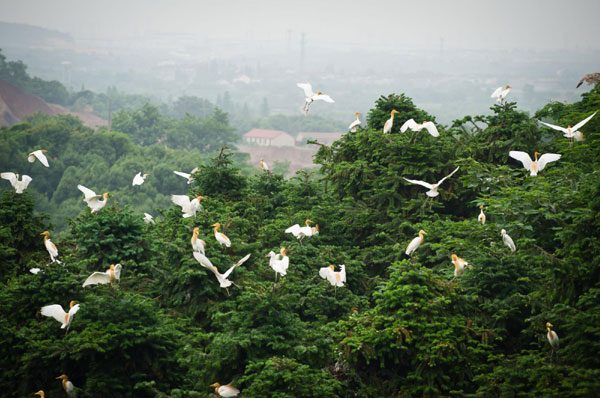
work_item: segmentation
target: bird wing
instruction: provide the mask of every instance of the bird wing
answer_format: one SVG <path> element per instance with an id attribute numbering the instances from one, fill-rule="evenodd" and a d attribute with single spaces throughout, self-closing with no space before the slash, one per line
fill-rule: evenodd
<path id="1" fill-rule="evenodd" d="M 361 121 L 360 120 L 356 120 L 354 121 L 349 125 L 348 130 L 350 130 L 354 129 L 360 125 L 361 123 Z"/>
<path id="2" fill-rule="evenodd" d="M 214 266 L 208 258 L 203 254 L 199 252 L 194 251 L 193 254 L 194 258 L 200 263 L 200 265 L 208 269 L 210 269 L 214 268 Z"/>
<path id="3" fill-rule="evenodd" d="M 319 274 L 321 278 L 329 280 L 330 276 L 333 272 L 330 267 L 324 267 L 320 268 Z"/>
<path id="4" fill-rule="evenodd" d="M 280 260 L 280 264 L 283 269 L 283 270 L 287 270 L 289 266 L 289 257 L 285 256 Z"/>
<path id="5" fill-rule="evenodd" d="M 423 125 L 433 137 L 438 137 L 439 135 L 439 133 L 434 123 L 432 122 L 426 122 L 428 123 L 424 123 Z"/>
<path id="6" fill-rule="evenodd" d="M 297 83 L 297 86 L 303 89 L 306 97 L 311 97 L 315 94 L 312 91 L 312 87 L 310 83 Z"/>
<path id="7" fill-rule="evenodd" d="M 526 170 L 530 170 L 531 168 L 532 161 L 530 157 L 527 153 L 520 151 L 509 151 L 509 156 L 521 162 Z"/>
<path id="8" fill-rule="evenodd" d="M 22 187 L 23 190 L 26 189 L 29 184 L 32 180 L 32 178 L 31 177 L 27 175 L 24 175 L 21 177 Z"/>
<path id="9" fill-rule="evenodd" d="M 43 151 L 39 150 L 31 153 L 30 155 L 34 155 L 45 167 L 49 167 L 49 164 L 47 158 L 42 152 Z"/>
<path id="10" fill-rule="evenodd" d="M 458 167 L 448 175 L 440 180 L 437 184 L 438 186 L 442 184 L 445 180 L 449 178 L 453 175 L 459 170 L 460 166 L 456 166 Z"/>
<path id="11" fill-rule="evenodd" d="M 14 187 L 17 182 L 17 178 L 15 173 L 9 172 L 4 172 L 0 174 L 0 177 L 7 180 L 11 183 Z"/>
<path id="12" fill-rule="evenodd" d="M 406 132 L 409 127 L 412 130 L 418 124 L 413 120 L 415 119 L 409 119 L 402 125 L 400 131 L 402 132 Z"/>
<path id="13" fill-rule="evenodd" d="M 299 233 L 301 228 L 299 224 L 296 224 L 290 227 L 285 230 L 285 233 L 291 233 L 295 236 L 297 236 Z"/>
<path id="14" fill-rule="evenodd" d="M 96 196 L 97 196 L 95 192 L 88 188 L 80 184 L 76 186 L 78 187 L 77 188 L 83 193 L 86 200 L 90 199 Z"/>
<path id="15" fill-rule="evenodd" d="M 175 174 L 185 178 L 188 179 L 190 178 L 190 174 L 178 171 L 173 171 Z"/>
<path id="16" fill-rule="evenodd" d="M 186 195 L 171 195 L 171 199 L 173 203 L 178 205 L 183 208 L 181 209 L 189 208 L 190 204 L 190 200 L 188 196 Z"/>
<path id="17" fill-rule="evenodd" d="M 75 304 L 74 306 L 70 308 L 69 313 L 69 317 L 71 317 L 79 311 L 80 307 L 80 305 L 79 304 Z"/>
<path id="18" fill-rule="evenodd" d="M 561 156 L 560 154 L 548 153 L 547 154 L 543 154 L 538 160 L 538 171 L 542 171 L 546 165 L 546 164 L 559 160 Z"/>
<path id="19" fill-rule="evenodd" d="M 333 103 L 335 102 L 329 95 L 323 94 L 319 94 L 321 95 L 316 95 L 312 97 L 314 101 L 315 100 L 322 100 L 329 103 Z"/>
<path id="20" fill-rule="evenodd" d="M 403 177 L 406 181 L 411 182 L 409 183 L 420 185 L 429 189 L 433 189 L 433 185 L 423 181 L 417 180 L 413 180 Z"/>
<path id="21" fill-rule="evenodd" d="M 41 308 L 41 313 L 43 316 L 52 317 L 62 324 L 65 320 L 65 315 L 67 314 L 63 309 L 61 305 L 57 304 L 52 304 L 54 305 L 48 305 Z"/>
<path id="22" fill-rule="evenodd" d="M 93 274 L 88 277 L 85 281 L 82 286 L 83 287 L 90 285 L 101 284 L 106 284 L 110 282 L 110 275 L 104 272 L 94 272 Z"/>
<path id="23" fill-rule="evenodd" d="M 240 393 L 240 391 L 236 388 L 230 385 L 221 385 L 218 390 L 218 394 L 222 397 L 234 397 Z"/>
<path id="24" fill-rule="evenodd" d="M 115 267 L 114 271 L 114 275 L 115 279 L 119 280 L 121 275 L 122 267 L 122 265 L 120 264 L 116 264 Z"/>
<path id="25" fill-rule="evenodd" d="M 341 267 L 340 275 L 340 279 L 342 282 L 346 282 L 346 276 L 345 265 L 343 264 L 339 266 Z"/>
<path id="26" fill-rule="evenodd" d="M 142 178 L 141 172 L 138 172 L 134 177 L 132 183 L 132 185 L 141 185 L 144 181 L 143 176 Z"/>
<path id="27" fill-rule="evenodd" d="M 595 113 L 591 115 L 585 119 L 581 121 L 574 126 L 572 127 L 572 131 L 576 131 L 584 125 L 592 118 L 594 117 L 597 112 L 593 112 Z"/>
<path id="28" fill-rule="evenodd" d="M 566 133 L 567 131 L 567 129 L 562 127 L 550 124 L 545 122 L 539 121 L 538 121 L 539 123 L 544 125 L 547 127 L 551 128 L 555 130 L 561 131 Z"/>
<path id="29" fill-rule="evenodd" d="M 503 91 L 503 87 L 498 87 L 492 94 L 490 97 L 491 98 L 495 98 L 499 97 L 499 96 L 502 92 Z"/>
<path id="30" fill-rule="evenodd" d="M 409 255 L 416 250 L 416 248 L 420 243 L 420 236 L 417 236 L 410 242 L 405 251 L 406 255 Z"/>
<path id="31" fill-rule="evenodd" d="M 245 262 L 250 258 L 251 254 L 248 254 L 245 256 L 236 263 L 235 262 L 234 267 L 240 266 L 241 265 Z"/>

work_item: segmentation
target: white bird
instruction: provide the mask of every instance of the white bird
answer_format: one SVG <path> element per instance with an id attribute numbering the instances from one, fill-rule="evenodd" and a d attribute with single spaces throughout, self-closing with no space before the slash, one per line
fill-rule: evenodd
<path id="1" fill-rule="evenodd" d="M 218 231 L 221 225 L 218 222 L 210 226 L 212 227 L 216 227 L 214 229 L 214 233 L 216 240 L 222 245 L 226 245 L 224 246 L 229 247 L 231 246 L 231 242 L 229 238 L 224 234 Z"/>
<path id="2" fill-rule="evenodd" d="M 188 180 L 187 183 L 188 185 L 191 184 L 193 179 L 191 178 L 194 173 L 198 171 L 198 168 L 194 168 L 189 174 L 187 173 L 182 172 L 178 171 L 173 171 L 175 174 L 185 178 Z"/>
<path id="3" fill-rule="evenodd" d="M 508 94 L 510 91 L 511 87 L 508 85 L 504 86 L 506 87 L 499 87 L 494 91 L 490 97 L 495 99 L 500 102 L 502 102 Z"/>
<path id="4" fill-rule="evenodd" d="M 304 227 L 300 227 L 300 225 L 296 224 L 286 229 L 284 233 L 291 233 L 299 240 L 301 245 L 303 238 L 312 236 L 315 231 L 318 235 L 318 227 L 314 230 L 310 226 L 311 220 L 307 219 L 306 218 Z"/>
<path id="5" fill-rule="evenodd" d="M 233 282 L 227 279 L 232 272 L 235 268 L 241 265 L 249 258 L 251 254 L 248 254 L 236 263 L 231 266 L 224 274 L 219 273 L 218 269 L 214 265 L 210 266 L 205 266 L 201 261 L 201 265 L 202 265 L 209 269 L 214 273 L 216 277 L 219 282 L 221 288 L 225 288 L 229 296 L 228 286 L 232 286 Z"/>
<path id="6" fill-rule="evenodd" d="M 198 252 L 204 255 L 205 254 L 205 250 L 206 242 L 201 239 L 198 238 L 199 230 L 198 226 L 193 229 L 193 234 L 190 241 L 194 252 Z"/>
<path id="7" fill-rule="evenodd" d="M 264 160 L 265 159 L 261 159 L 260 164 L 261 169 L 265 172 L 268 173 L 270 172 L 270 170 L 267 164 Z"/>
<path id="8" fill-rule="evenodd" d="M 402 125 L 400 131 L 405 133 L 409 128 L 413 131 L 418 132 L 425 128 L 431 136 L 435 137 L 439 137 L 439 133 L 434 123 L 430 121 L 425 121 L 419 124 L 414 121 L 414 119 L 409 119 Z"/>
<path id="9" fill-rule="evenodd" d="M 27 187 L 32 180 L 31 176 L 26 175 L 22 175 L 19 182 L 19 175 L 11 172 L 4 172 L 0 173 L 0 177 L 9 181 L 14 188 L 17 194 L 21 194 Z"/>
<path id="10" fill-rule="evenodd" d="M 383 134 L 386 134 L 390 132 L 393 126 L 394 119 L 394 115 L 397 113 L 400 113 L 396 110 L 392 110 L 390 116 L 390 117 L 385 123 L 383 129 Z"/>
<path id="11" fill-rule="evenodd" d="M 151 174 L 143 174 L 143 176 L 141 172 L 138 172 L 134 177 L 132 182 L 132 186 L 138 185 L 142 185 L 145 181 L 145 179 Z"/>
<path id="12" fill-rule="evenodd" d="M 63 374 L 55 379 L 62 379 L 62 386 L 65 392 L 66 392 L 68 396 L 72 396 L 74 392 L 74 388 L 75 388 L 72 382 L 68 380 L 68 376 L 66 374 Z"/>
<path id="13" fill-rule="evenodd" d="M 41 270 L 40 268 L 34 267 L 35 268 L 30 268 L 29 272 L 35 275 L 38 274 Z"/>
<path id="14" fill-rule="evenodd" d="M 79 184 L 77 187 L 84 195 L 84 199 L 83 199 L 91 210 L 91 214 L 97 212 L 103 208 L 107 203 L 107 199 L 108 193 L 105 192 L 103 195 L 97 195 L 93 190 L 89 189 L 84 186 Z M 104 201 L 99 199 L 104 198 Z"/>
<path id="15" fill-rule="evenodd" d="M 424 241 L 424 234 L 428 234 L 423 230 L 419 230 L 419 235 L 412 240 L 407 247 L 405 253 L 410 256 L 413 252 L 417 250 L 417 249 Z"/>
<path id="16" fill-rule="evenodd" d="M 68 330 L 75 314 L 80 308 L 79 304 L 75 304 L 75 301 L 70 301 L 70 308 L 68 313 L 63 310 L 62 306 L 58 304 L 48 305 L 41 308 L 41 314 L 44 316 L 51 317 L 55 319 L 61 323 L 61 329 L 66 329 Z"/>
<path id="17" fill-rule="evenodd" d="M 171 195 L 171 199 L 173 203 L 181 207 L 183 214 L 183 218 L 195 217 L 198 210 L 202 210 L 202 205 L 201 207 L 200 201 L 206 198 L 200 195 L 190 201 L 188 195 Z"/>
<path id="18" fill-rule="evenodd" d="M 221 385 L 217 382 L 212 384 L 211 383 L 210 387 L 215 387 L 215 392 L 221 397 L 226 398 L 230 398 L 235 397 L 240 394 L 240 391 L 236 388 L 232 386 L 229 384 L 225 385 Z"/>
<path id="19" fill-rule="evenodd" d="M 559 346 L 559 338 L 556 332 L 551 330 L 551 326 L 552 328 L 554 326 L 549 322 L 546 323 L 547 333 L 547 338 L 552 348 L 552 351 L 551 356 L 558 350 Z"/>
<path id="20" fill-rule="evenodd" d="M 574 139 L 577 141 L 584 141 L 584 136 L 582 132 L 578 131 L 578 129 L 584 126 L 589 120 L 595 116 L 597 112 L 594 112 L 593 114 L 571 127 L 569 124 L 566 128 L 550 124 L 545 122 L 538 121 L 543 125 L 553 129 L 564 133 L 563 136 L 570 139 Z"/>
<path id="21" fill-rule="evenodd" d="M 212 269 L 214 266 L 211 261 L 207 258 L 203 252 L 195 251 L 193 251 L 193 255 L 196 260 L 200 263 L 200 265 L 212 271 Z"/>
<path id="22" fill-rule="evenodd" d="M 311 103 L 316 100 L 322 100 L 326 102 L 332 103 L 335 101 L 328 95 L 326 95 L 319 91 L 317 93 L 313 93 L 311 84 L 307 83 L 297 83 L 297 86 L 303 89 L 305 94 L 305 103 L 302 109 L 305 115 L 308 114 Z"/>
<path id="23" fill-rule="evenodd" d="M 482 223 L 483 224 L 485 224 L 486 220 L 486 217 L 483 211 L 483 205 L 480 205 L 480 213 L 478 217 L 478 221 Z"/>
<path id="24" fill-rule="evenodd" d="M 58 251 L 55 245 L 50 239 L 50 234 L 48 231 L 45 231 L 39 235 L 44 235 L 44 243 L 45 247 L 49 254 L 52 262 L 57 262 L 60 264 L 61 262 L 57 259 L 58 255 Z"/>
<path id="25" fill-rule="evenodd" d="M 355 114 L 356 120 L 355 120 L 349 125 L 348 130 L 351 132 L 356 132 L 358 127 L 361 123 L 361 122 L 359 118 L 359 112 L 355 112 Z"/>
<path id="26" fill-rule="evenodd" d="M 28 154 L 28 160 L 31 164 L 32 163 L 34 162 L 36 158 L 46 167 L 50 167 L 47 158 L 47 157 L 43 154 L 49 151 L 45 150 L 37 150 Z"/>
<path id="27" fill-rule="evenodd" d="M 346 280 L 346 276 L 345 265 L 341 263 L 340 267 L 340 271 L 338 272 L 335 271 L 335 268 L 332 264 L 328 267 L 324 267 L 320 268 L 319 273 L 320 277 L 327 280 L 331 285 L 335 287 L 334 292 L 335 290 L 335 297 L 337 294 L 337 287 L 343 287 Z"/>
<path id="28" fill-rule="evenodd" d="M 426 193 L 426 195 L 433 198 L 439 195 L 438 189 L 441 184 L 455 173 L 458 171 L 460 166 L 457 167 L 457 168 L 448 175 L 436 183 L 435 184 L 431 184 L 420 180 L 411 180 L 404 177 L 403 178 L 407 181 L 413 184 L 421 185 L 422 186 L 429 189 Z"/>
<path id="29" fill-rule="evenodd" d="M 105 284 L 112 283 L 116 281 L 120 280 L 120 276 L 122 268 L 121 264 L 111 264 L 109 268 L 104 272 L 95 272 L 86 279 L 82 286 L 83 287 L 90 285 L 101 284 Z"/>
<path id="30" fill-rule="evenodd" d="M 277 254 L 271 251 L 264 257 L 270 257 L 269 264 L 275 272 L 275 282 L 277 279 L 277 275 L 280 274 L 285 277 L 289 264 L 289 258 L 286 254 L 285 246 L 280 249 L 280 254 Z"/>
<path id="31" fill-rule="evenodd" d="M 524 152 L 520 151 L 510 151 L 509 156 L 516 160 L 520 161 L 525 169 L 529 171 L 531 176 L 537 176 L 537 173 L 542 171 L 548 163 L 556 161 L 560 159 L 562 155 L 558 154 L 550 153 L 544 154 L 538 159 L 539 152 L 535 152 L 534 155 L 535 161 L 532 161 L 528 154 Z"/>
<path id="32" fill-rule="evenodd" d="M 455 268 L 454 271 L 454 277 L 456 277 L 461 274 L 463 272 L 465 268 L 471 268 L 471 266 L 463 259 L 458 257 L 454 254 L 452 254 L 451 257 Z"/>
<path id="33" fill-rule="evenodd" d="M 154 224 L 153 216 L 148 213 L 144 213 L 144 217 L 143 219 L 145 223 L 150 223 Z"/>
<path id="34" fill-rule="evenodd" d="M 507 234 L 505 229 L 503 229 L 501 230 L 501 234 L 503 241 L 503 242 L 513 253 L 516 249 L 516 247 L 511 237 Z"/>

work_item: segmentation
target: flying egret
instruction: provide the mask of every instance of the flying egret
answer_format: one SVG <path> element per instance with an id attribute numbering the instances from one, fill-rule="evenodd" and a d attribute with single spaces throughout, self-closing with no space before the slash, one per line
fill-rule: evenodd
<path id="1" fill-rule="evenodd" d="M 355 120 L 349 125 L 348 130 L 351 132 L 356 132 L 358 127 L 361 123 L 361 122 L 359 118 L 359 112 L 355 112 L 355 114 L 356 120 Z"/>
<path id="2" fill-rule="evenodd" d="M 345 265 L 341 263 L 340 267 L 340 271 L 336 272 L 335 268 L 332 264 L 328 267 L 320 268 L 319 273 L 320 277 L 327 280 L 334 288 L 335 296 L 337 296 L 337 287 L 343 287 L 346 280 L 346 274 Z"/>
<path id="3" fill-rule="evenodd" d="M 403 178 L 410 183 L 420 185 L 424 187 L 430 189 L 426 193 L 426 195 L 433 198 L 439 195 L 438 189 L 441 184 L 459 170 L 460 166 L 456 166 L 458 167 L 448 175 L 436 183 L 434 184 L 430 184 L 426 182 L 419 180 L 411 180 L 404 177 Z"/>
<path id="4" fill-rule="evenodd" d="M 508 85 L 504 86 L 506 87 L 499 87 L 492 93 L 491 98 L 495 98 L 498 102 L 502 102 L 506 97 L 512 88 Z"/>
<path id="5" fill-rule="evenodd" d="M 556 332 L 551 330 L 552 329 L 550 328 L 554 326 L 549 322 L 546 323 L 547 333 L 547 338 L 552 348 L 552 351 L 551 356 L 558 350 L 559 346 L 559 338 Z"/>
<path id="6" fill-rule="evenodd" d="M 39 390 L 38 392 L 34 393 L 34 395 L 39 395 L 40 397 L 41 398 L 45 398 L 45 394 L 43 390 Z"/>
<path id="7" fill-rule="evenodd" d="M 229 296 L 230 294 L 228 290 L 228 287 L 235 283 L 227 279 L 234 269 L 239 266 L 243 264 L 249 258 L 251 254 L 248 254 L 240 260 L 236 263 L 231 266 L 225 273 L 221 274 L 215 266 L 211 264 L 213 267 L 205 266 L 201 261 L 201 265 L 202 265 L 209 269 L 214 273 L 216 277 L 219 282 L 221 288 L 225 288 Z"/>
<path id="8" fill-rule="evenodd" d="M 49 254 L 52 262 L 57 262 L 60 264 L 61 262 L 57 259 L 58 255 L 58 251 L 55 245 L 50 239 L 50 234 L 48 231 L 45 231 L 39 235 L 44 235 L 44 243 L 45 247 Z"/>
<path id="9" fill-rule="evenodd" d="M 564 133 L 563 136 L 570 139 L 574 139 L 577 141 L 584 141 L 584 136 L 582 132 L 578 131 L 578 129 L 584 126 L 589 120 L 595 116 L 597 112 L 595 112 L 583 120 L 576 124 L 572 128 L 569 124 L 566 128 L 550 124 L 545 122 L 538 121 L 543 125 L 553 129 Z"/>
<path id="10" fill-rule="evenodd" d="M 178 175 L 187 179 L 187 183 L 188 185 L 192 183 L 192 174 L 193 174 L 198 171 L 198 168 L 194 168 L 189 174 L 187 173 L 182 172 L 178 171 L 172 171 L 177 175 Z"/>
<path id="11" fill-rule="evenodd" d="M 41 313 L 43 316 L 52 317 L 61 323 L 61 329 L 66 329 L 67 333 L 69 328 L 75 314 L 80 309 L 80 305 L 75 303 L 75 301 L 70 301 L 70 308 L 68 313 L 63 310 L 62 306 L 58 304 L 48 305 L 41 308 Z"/>
<path id="12" fill-rule="evenodd" d="M 90 285 L 101 284 L 105 284 L 112 283 L 116 281 L 120 280 L 120 276 L 122 268 L 121 264 L 111 264 L 109 268 L 104 272 L 95 272 L 86 279 L 82 286 L 83 287 Z"/>
<path id="13" fill-rule="evenodd" d="M 216 240 L 222 245 L 226 245 L 224 246 L 229 247 L 231 246 L 231 242 L 229 238 L 224 234 L 220 232 L 218 232 L 219 227 L 220 228 L 221 224 L 217 222 L 210 227 L 214 227 L 214 233 Z"/>
<path id="14" fill-rule="evenodd" d="M 482 223 L 483 224 L 485 224 L 486 220 L 486 217 L 483 211 L 483 205 L 480 205 L 480 213 L 478 217 L 478 221 Z"/>
<path id="15" fill-rule="evenodd" d="M 28 161 L 31 163 L 35 162 L 36 157 L 45 167 L 49 167 L 49 164 L 47 158 L 44 154 L 44 153 L 49 152 L 46 150 L 37 150 L 28 154 Z"/>
<path id="16" fill-rule="evenodd" d="M 383 134 L 386 134 L 390 132 L 393 126 L 394 118 L 394 114 L 399 113 L 396 109 L 392 110 L 390 114 L 390 118 L 385 122 L 383 129 Z"/>
<path id="17" fill-rule="evenodd" d="M 221 385 L 217 382 L 214 383 L 209 386 L 211 387 L 215 387 L 215 391 L 220 397 L 227 398 L 235 397 L 240 394 L 240 391 L 236 388 L 232 386 L 229 384 L 225 385 Z"/>
<path id="18" fill-rule="evenodd" d="M 585 74 L 579 82 L 576 87 L 577 89 L 581 86 L 583 82 L 585 82 L 589 85 L 596 84 L 600 84 L 600 73 L 592 73 L 588 74 Z"/>
<path id="19" fill-rule="evenodd" d="M 516 249 L 516 247 L 511 237 L 507 234 L 505 229 L 503 229 L 501 230 L 501 234 L 503 241 L 503 242 L 513 253 Z"/>
<path id="20" fill-rule="evenodd" d="M 415 122 L 414 119 L 409 119 L 402 125 L 400 131 L 404 133 L 410 128 L 413 132 L 418 132 L 425 128 L 431 136 L 435 137 L 439 137 L 439 133 L 434 123 L 430 121 L 424 121 L 420 124 Z"/>
<path id="21" fill-rule="evenodd" d="M 463 259 L 456 256 L 458 255 L 452 254 L 451 257 L 455 268 L 454 271 L 454 277 L 456 277 L 459 275 L 461 275 L 465 268 L 471 268 L 471 266 Z"/>
<path id="22" fill-rule="evenodd" d="M 561 155 L 559 154 L 550 153 L 544 154 L 538 159 L 539 152 L 534 152 L 535 161 L 532 161 L 528 154 L 524 152 L 520 151 L 510 151 L 509 156 L 516 160 L 520 161 L 525 169 L 529 171 L 531 176 L 537 176 L 537 173 L 542 171 L 548 163 L 556 161 L 560 159 Z"/>
<path id="23" fill-rule="evenodd" d="M 144 213 L 144 217 L 143 219 L 145 223 L 150 223 L 154 224 L 153 216 L 148 213 Z"/>
<path id="24" fill-rule="evenodd" d="M 419 230 L 419 235 L 412 240 L 409 244 L 406 249 L 406 255 L 410 255 L 417 250 L 417 249 L 424 241 L 424 234 L 428 234 L 423 230 Z"/>
<path id="25" fill-rule="evenodd" d="M 186 195 L 171 195 L 171 199 L 174 204 L 180 206 L 183 213 L 183 218 L 195 217 L 198 210 L 202 210 L 202 205 L 201 207 L 200 201 L 206 198 L 200 195 L 190 201 L 189 197 Z"/>
<path id="26" fill-rule="evenodd" d="M 313 228 L 310 227 L 311 220 L 307 219 L 306 218 L 304 227 L 300 227 L 300 225 L 296 224 L 286 229 L 284 233 L 291 233 L 299 240 L 301 245 L 304 237 L 309 237 L 313 235 Z M 318 233 L 318 228 L 314 230 Z"/>
<path id="27" fill-rule="evenodd" d="M 75 388 L 72 382 L 68 380 L 68 376 L 65 374 L 63 374 L 55 378 L 57 379 L 61 379 L 62 381 L 62 386 L 64 390 L 67 394 L 68 396 L 72 396 Z"/>
<path id="28" fill-rule="evenodd" d="M 83 199 L 91 210 L 91 214 L 97 212 L 103 208 L 107 203 L 107 199 L 108 193 L 103 193 L 103 195 L 96 195 L 96 193 L 90 189 L 89 189 L 84 186 L 79 184 L 77 187 L 84 195 L 84 199 Z M 104 197 L 104 200 L 99 200 Z"/>
<path id="29" fill-rule="evenodd" d="M 138 185 L 142 185 L 145 181 L 145 179 L 151 174 L 143 174 L 143 176 L 141 172 L 138 172 L 134 177 L 132 182 L 132 186 Z"/>
<path id="30" fill-rule="evenodd" d="M 332 103 L 335 101 L 328 95 L 326 95 L 319 91 L 316 93 L 312 93 L 312 87 L 310 83 L 297 83 L 297 86 L 303 89 L 305 94 L 305 103 L 302 109 L 305 115 L 308 114 L 311 103 L 316 100 L 322 100 L 326 102 Z"/>
<path id="31" fill-rule="evenodd" d="M 198 252 L 204 255 L 205 254 L 205 250 L 206 242 L 201 239 L 198 238 L 199 230 L 198 226 L 193 229 L 193 233 L 190 241 L 194 252 Z"/>
<path id="32" fill-rule="evenodd" d="M 0 173 L 0 177 L 9 181 L 14 188 L 17 194 L 21 194 L 27 187 L 32 180 L 31 176 L 26 175 L 22 175 L 19 182 L 19 175 L 11 172 L 4 172 Z"/>
<path id="33" fill-rule="evenodd" d="M 212 269 L 214 266 L 211 261 L 207 258 L 203 252 L 195 251 L 193 251 L 193 255 L 196 260 L 200 263 L 200 265 L 212 271 Z"/>
<path id="34" fill-rule="evenodd" d="M 277 275 L 280 274 L 285 277 L 289 264 L 289 258 L 286 254 L 285 246 L 280 249 L 280 254 L 277 254 L 271 251 L 264 257 L 270 257 L 269 264 L 275 272 L 275 281 L 277 281 Z"/>

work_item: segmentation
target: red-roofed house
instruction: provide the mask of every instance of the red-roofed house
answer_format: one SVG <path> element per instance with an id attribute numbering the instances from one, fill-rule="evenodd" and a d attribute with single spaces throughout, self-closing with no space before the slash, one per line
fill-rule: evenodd
<path id="1" fill-rule="evenodd" d="M 263 146 L 275 146 L 279 147 L 288 146 L 295 146 L 295 138 L 283 131 L 279 130 L 271 130 L 254 128 L 248 132 L 243 136 L 244 142 Z"/>

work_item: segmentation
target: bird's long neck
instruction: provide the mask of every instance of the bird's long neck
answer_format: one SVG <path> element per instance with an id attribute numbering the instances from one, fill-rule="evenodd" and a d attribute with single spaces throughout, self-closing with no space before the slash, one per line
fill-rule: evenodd
<path id="1" fill-rule="evenodd" d="M 550 326 L 547 326 L 547 330 L 550 335 L 552 335 L 553 334 Z"/>
<path id="2" fill-rule="evenodd" d="M 47 243 L 45 242 L 49 239 L 49 235 L 45 235 L 44 238 L 44 243 Z"/>
<path id="3" fill-rule="evenodd" d="M 424 238 L 423 233 L 419 233 L 420 241 L 421 245 L 424 241 Z"/>
<path id="4" fill-rule="evenodd" d="M 62 380 L 62 385 L 64 390 L 67 391 L 67 384 L 68 378 L 66 377 L 65 376 Z"/>
<path id="5" fill-rule="evenodd" d="M 538 160 L 538 154 L 536 151 L 534 154 L 535 162 L 539 161 Z"/>
<path id="6" fill-rule="evenodd" d="M 391 112 L 391 118 L 393 121 L 395 113 L 395 112 Z"/>
<path id="7" fill-rule="evenodd" d="M 220 229 L 220 225 L 216 225 L 214 229 L 215 236 L 218 232 L 219 227 Z"/>

